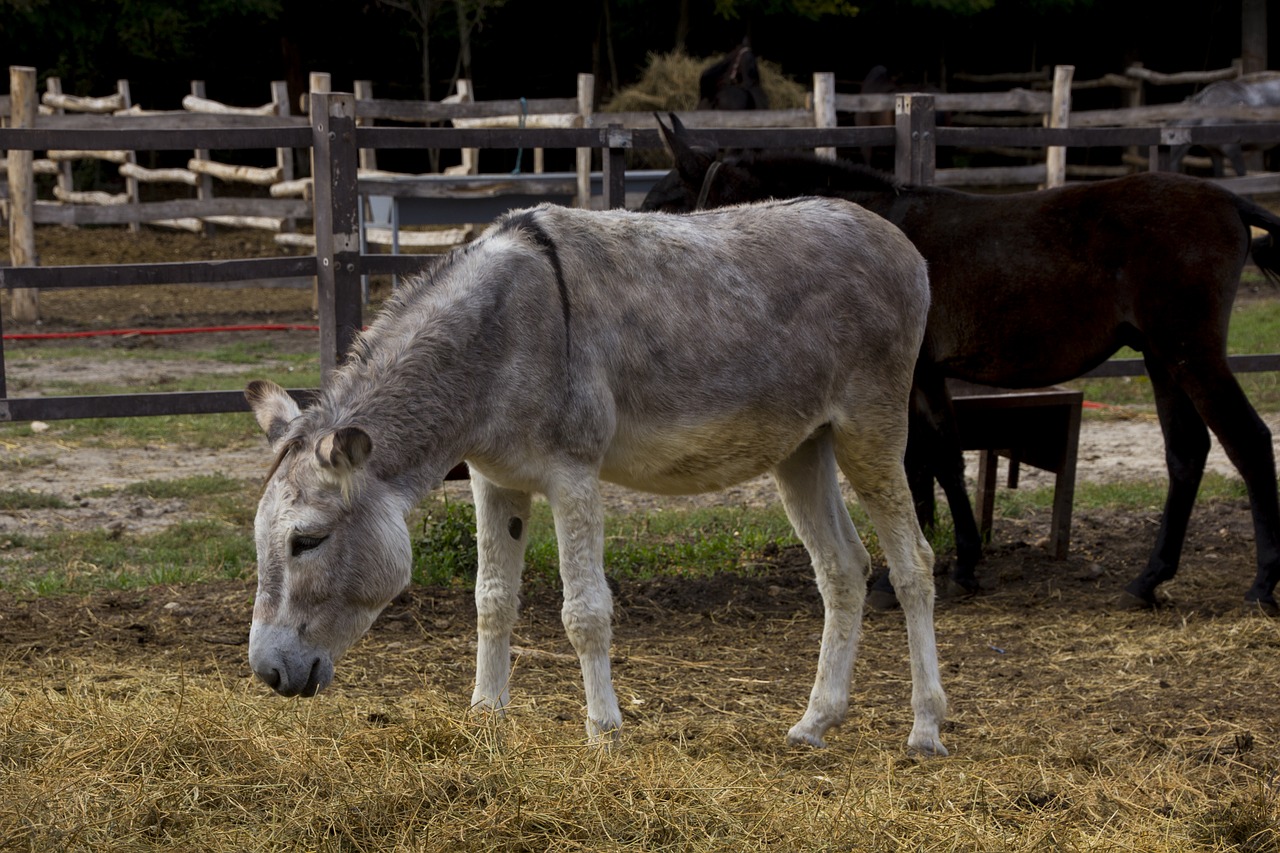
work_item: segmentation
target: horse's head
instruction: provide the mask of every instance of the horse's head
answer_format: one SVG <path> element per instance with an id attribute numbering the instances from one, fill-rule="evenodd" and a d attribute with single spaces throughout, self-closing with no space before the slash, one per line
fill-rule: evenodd
<path id="1" fill-rule="evenodd" d="M 670 129 L 658 118 L 659 129 L 675 160 L 675 168 L 655 184 L 641 204 L 641 210 L 678 213 L 723 206 L 728 204 L 764 200 L 770 196 L 742 163 L 718 160 L 713 150 L 698 145 L 675 114 L 669 114 Z"/>
<path id="2" fill-rule="evenodd" d="M 258 586 L 249 641 L 249 662 L 256 675 L 280 694 L 312 696 L 331 682 L 336 660 L 367 631 L 383 608 L 409 584 L 411 564 L 411 543 L 403 515 L 408 508 L 396 491 L 372 473 L 366 463 L 374 449 L 369 435 L 356 426 L 324 427 L 317 418 L 307 418 L 285 391 L 274 383 L 260 381 L 249 384 L 245 394 L 277 457 L 261 497 L 254 526 L 258 561 Z"/>

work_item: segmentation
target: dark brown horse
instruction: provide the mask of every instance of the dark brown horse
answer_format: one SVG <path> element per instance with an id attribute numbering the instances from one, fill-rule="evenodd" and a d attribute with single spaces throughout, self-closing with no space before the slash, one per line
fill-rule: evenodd
<path id="1" fill-rule="evenodd" d="M 1170 485 L 1155 547 L 1145 570 L 1125 587 L 1125 602 L 1155 605 L 1157 586 L 1175 575 L 1213 431 L 1246 484 L 1251 503 L 1257 550 L 1257 577 L 1244 598 L 1275 612 L 1274 589 L 1280 579 L 1280 506 L 1270 434 L 1234 378 L 1225 356 L 1228 321 L 1242 268 L 1250 253 L 1250 225 L 1269 232 L 1252 244 L 1253 260 L 1272 278 L 1280 274 L 1280 217 L 1208 182 L 1175 174 L 1147 173 L 1087 184 L 1019 194 L 985 195 L 898 184 L 889 176 L 852 164 L 809 156 L 762 156 L 712 167 L 712 157 L 690 145 L 675 117 L 672 133 L 663 128 L 678 166 L 649 193 L 644 209 L 682 211 L 754 200 L 805 195 L 838 196 L 854 201 L 898 224 L 929 262 L 932 297 L 925 340 L 916 372 L 916 426 L 908 450 L 908 466 L 927 465 L 945 491 L 956 527 L 957 562 L 952 579 L 970 591 L 978 589 L 974 569 L 981 552 L 980 538 L 963 481 L 963 462 L 944 380 L 948 377 L 1012 388 L 1045 386 L 1081 376 L 1127 345 L 1143 353 L 1165 439 Z M 927 486 L 931 511 L 932 481 L 916 479 L 912 488 Z"/>

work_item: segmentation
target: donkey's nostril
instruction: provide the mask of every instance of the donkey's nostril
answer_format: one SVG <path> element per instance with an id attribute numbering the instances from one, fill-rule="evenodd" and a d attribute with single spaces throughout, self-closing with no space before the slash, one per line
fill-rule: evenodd
<path id="1" fill-rule="evenodd" d="M 322 665 L 321 659 L 317 657 L 314 661 L 309 673 L 307 682 L 300 694 L 306 697 L 314 697 L 319 690 Z"/>
<path id="2" fill-rule="evenodd" d="M 273 669 L 267 674 L 258 673 L 260 678 L 263 682 L 273 689 L 278 689 L 281 681 L 281 675 L 279 669 Z"/>

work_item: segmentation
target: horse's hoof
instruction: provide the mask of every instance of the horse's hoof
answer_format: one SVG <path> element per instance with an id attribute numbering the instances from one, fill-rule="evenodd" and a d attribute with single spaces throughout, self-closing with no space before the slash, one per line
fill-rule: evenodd
<path id="1" fill-rule="evenodd" d="M 1116 602 L 1116 609 L 1126 611 L 1148 611 L 1157 609 L 1160 605 L 1158 601 L 1146 599 L 1127 590 L 1123 590 L 1120 594 Z"/>
<path id="2" fill-rule="evenodd" d="M 867 595 L 867 602 L 872 609 L 880 611 L 887 611 L 897 609 L 900 605 L 893 590 L 883 590 L 872 588 Z"/>
<path id="3" fill-rule="evenodd" d="M 947 580 L 944 589 L 945 597 L 953 599 L 965 599 L 975 597 L 980 591 L 980 587 L 976 578 L 960 579 L 952 577 Z"/>
<path id="4" fill-rule="evenodd" d="M 1245 605 L 1248 610 L 1269 617 L 1275 617 L 1280 616 L 1280 606 L 1273 597 L 1269 596 L 1266 598 L 1251 598 L 1249 593 L 1245 595 Z"/>

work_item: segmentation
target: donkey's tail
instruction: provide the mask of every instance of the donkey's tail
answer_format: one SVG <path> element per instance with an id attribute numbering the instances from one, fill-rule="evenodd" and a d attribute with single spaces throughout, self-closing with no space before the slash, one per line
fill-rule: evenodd
<path id="1" fill-rule="evenodd" d="M 1266 277 L 1273 285 L 1280 286 L 1280 222 L 1280 218 L 1261 206 L 1242 198 L 1238 198 L 1237 206 L 1244 224 L 1261 229 L 1268 233 L 1252 239 L 1250 252 L 1254 262 Z"/>

